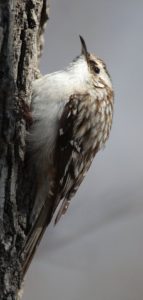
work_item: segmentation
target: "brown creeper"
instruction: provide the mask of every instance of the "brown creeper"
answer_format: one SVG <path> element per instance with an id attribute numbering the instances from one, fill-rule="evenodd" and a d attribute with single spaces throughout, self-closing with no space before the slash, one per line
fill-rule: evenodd
<path id="1" fill-rule="evenodd" d="M 82 48 L 81 55 L 74 60 L 65 70 L 46 75 L 34 81 L 33 85 L 32 106 L 32 114 L 34 122 L 31 129 L 29 138 L 32 151 L 35 155 L 36 167 L 39 178 L 36 205 L 41 206 L 41 212 L 35 225 L 30 237 L 30 247 L 34 248 L 37 242 L 41 237 L 47 225 L 47 214 L 46 207 L 51 206 L 51 218 L 59 203 L 62 202 L 55 220 L 55 224 L 66 211 L 70 201 L 76 192 L 90 166 L 95 155 L 104 145 L 109 136 L 112 123 L 113 107 L 113 92 L 111 80 L 105 64 L 103 61 L 87 51 L 86 45 L 82 37 L 80 37 Z"/>

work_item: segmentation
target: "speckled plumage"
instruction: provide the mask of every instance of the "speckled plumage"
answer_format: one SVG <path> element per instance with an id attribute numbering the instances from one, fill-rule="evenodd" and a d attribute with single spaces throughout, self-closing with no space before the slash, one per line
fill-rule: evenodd
<path id="1" fill-rule="evenodd" d="M 62 215 L 62 213 L 66 211 L 69 202 L 77 190 L 84 177 L 90 166 L 95 155 L 105 144 L 110 132 L 112 121 L 112 104 L 108 95 L 102 100 L 99 101 L 97 98 L 91 96 L 90 93 L 84 94 L 78 94 L 78 93 L 71 96 L 68 103 L 65 106 L 64 112 L 61 118 L 60 123 L 59 132 L 57 140 L 56 156 L 58 162 L 57 167 L 59 171 L 58 172 L 57 181 L 55 185 L 58 187 L 57 193 L 59 197 L 54 208 L 55 209 L 59 203 L 59 201 L 63 199 L 63 203 L 59 211 L 55 221 L 56 223 Z"/>
<path id="2" fill-rule="evenodd" d="M 41 237 L 47 225 L 46 220 L 46 205 L 51 205 L 51 218 L 60 201 L 62 201 L 55 222 L 57 222 L 61 216 L 67 209 L 69 202 L 77 190 L 90 166 L 95 155 L 105 144 L 109 136 L 112 123 L 113 109 L 113 92 L 111 80 L 109 74 L 103 61 L 92 54 L 88 53 L 84 40 L 81 37 L 82 49 L 82 54 L 71 63 L 66 70 L 57 72 L 44 76 L 33 83 L 32 108 L 33 118 L 34 122 L 29 135 L 29 143 L 36 165 L 36 169 L 39 179 L 36 201 L 36 205 L 41 206 L 41 213 L 35 223 L 27 244 L 27 249 L 33 249 L 38 241 Z"/>

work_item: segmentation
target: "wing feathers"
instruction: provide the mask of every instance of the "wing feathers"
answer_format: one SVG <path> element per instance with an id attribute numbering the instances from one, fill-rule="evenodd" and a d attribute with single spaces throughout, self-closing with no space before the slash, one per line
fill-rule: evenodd
<path id="1" fill-rule="evenodd" d="M 90 121 L 90 116 L 93 112 L 89 110 L 90 106 L 89 104 L 91 97 L 89 94 L 76 94 L 71 96 L 68 102 L 65 107 L 64 111 L 61 117 L 55 155 L 55 159 L 57 167 L 57 176 L 56 180 L 58 188 L 58 197 L 55 202 L 54 209 L 55 210 L 59 204 L 60 200 L 64 199 L 63 200 L 58 214 L 56 218 L 56 224 L 61 215 L 65 213 L 65 205 L 68 200 L 68 203 L 77 190 L 84 177 L 86 170 L 90 167 L 89 158 L 90 157 L 89 153 L 91 149 L 89 149 L 89 141 L 92 131 Z"/>

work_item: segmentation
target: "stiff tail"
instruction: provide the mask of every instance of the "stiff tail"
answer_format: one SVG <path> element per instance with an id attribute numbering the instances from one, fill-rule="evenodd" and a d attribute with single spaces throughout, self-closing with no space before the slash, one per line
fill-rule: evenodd
<path id="1" fill-rule="evenodd" d="M 23 279 L 28 269 L 33 257 L 40 242 L 44 234 L 47 227 L 51 220 L 59 202 L 56 198 L 56 205 L 53 205 L 53 201 L 47 197 L 47 199 L 42 207 L 34 224 L 29 234 L 26 242 L 23 249 L 22 254 L 24 261 L 22 271 L 22 272 Z M 67 199 L 63 199 L 63 201 L 57 213 L 57 215 L 55 219 L 55 225 L 57 224 L 60 218 L 66 211 L 68 207 L 69 203 Z"/>
<path id="2" fill-rule="evenodd" d="M 27 271 L 32 259 L 39 244 L 44 234 L 47 227 L 51 220 L 52 216 L 52 209 L 49 211 L 47 208 L 46 204 L 42 207 L 37 219 L 34 224 L 28 236 L 28 238 L 25 244 L 24 248 L 22 252 L 22 257 L 23 255 L 24 261 L 22 271 L 22 272 L 23 279 Z"/>

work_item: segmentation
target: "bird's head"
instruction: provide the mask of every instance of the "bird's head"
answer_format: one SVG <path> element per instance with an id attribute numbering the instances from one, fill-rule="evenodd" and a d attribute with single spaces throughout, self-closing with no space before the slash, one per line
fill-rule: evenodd
<path id="1" fill-rule="evenodd" d="M 102 60 L 98 58 L 93 54 L 89 53 L 87 49 L 86 44 L 83 38 L 80 35 L 81 47 L 81 54 L 84 58 L 87 63 L 91 79 L 95 88 L 107 88 L 112 89 L 112 85 L 110 76 L 108 72 L 105 64 Z"/>

